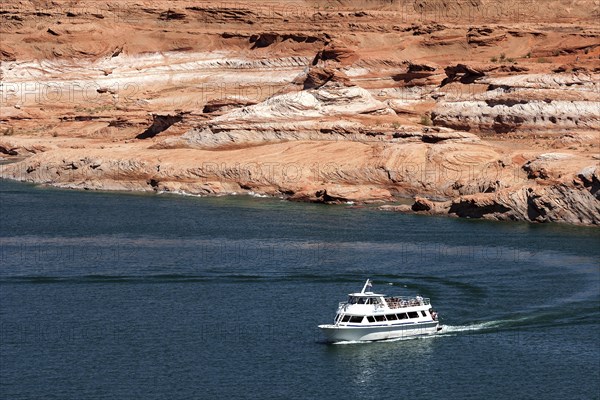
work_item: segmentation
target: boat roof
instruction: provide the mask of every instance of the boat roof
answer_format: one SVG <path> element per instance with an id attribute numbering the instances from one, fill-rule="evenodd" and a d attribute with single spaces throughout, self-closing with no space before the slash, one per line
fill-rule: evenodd
<path id="1" fill-rule="evenodd" d="M 349 296 L 356 297 L 382 297 L 386 295 L 382 294 L 378 294 L 371 292 L 366 292 L 360 293 L 352 293 L 348 294 Z"/>

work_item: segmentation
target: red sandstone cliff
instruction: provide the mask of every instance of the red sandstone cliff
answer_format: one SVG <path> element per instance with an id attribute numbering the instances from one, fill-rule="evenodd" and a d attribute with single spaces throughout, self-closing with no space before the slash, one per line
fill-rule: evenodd
<path id="1" fill-rule="evenodd" d="M 599 5 L 592 1 L 493 2 L 482 0 L 458 1 L 289 1 L 260 3 L 193 1 L 160 2 L 24 1 L 3 5 L 0 14 L 0 154 L 20 161 L 2 166 L 2 177 L 75 188 L 163 191 L 209 194 L 254 192 L 318 202 L 383 201 L 419 196 L 413 207 L 398 207 L 400 211 L 457 215 L 462 217 L 599 224 L 600 74 Z"/>

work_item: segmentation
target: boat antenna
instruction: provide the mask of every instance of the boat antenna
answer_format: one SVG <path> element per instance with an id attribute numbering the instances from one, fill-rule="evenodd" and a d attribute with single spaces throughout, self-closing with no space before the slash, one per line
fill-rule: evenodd
<path id="1" fill-rule="evenodd" d="M 371 288 L 372 286 L 371 280 L 369 279 L 367 279 L 367 280 L 361 292 L 361 293 L 365 293 L 365 291 L 367 287 Z"/>

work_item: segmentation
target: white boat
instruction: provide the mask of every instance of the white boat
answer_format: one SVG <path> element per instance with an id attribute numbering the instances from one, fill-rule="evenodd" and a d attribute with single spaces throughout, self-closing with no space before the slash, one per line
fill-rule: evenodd
<path id="1" fill-rule="evenodd" d="M 378 294 L 366 290 L 373 285 L 368 278 L 361 292 L 349 294 L 348 302 L 340 302 L 333 324 L 318 325 L 329 342 L 357 341 L 370 341 L 430 335 L 437 333 L 441 330 L 436 312 L 432 309 L 429 298 L 424 298 L 418 295 L 414 297 L 387 297 L 383 294 Z"/>

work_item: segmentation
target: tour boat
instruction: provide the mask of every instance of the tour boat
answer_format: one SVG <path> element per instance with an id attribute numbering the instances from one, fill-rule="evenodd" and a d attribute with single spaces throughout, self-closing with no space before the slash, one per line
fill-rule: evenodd
<path id="1" fill-rule="evenodd" d="M 437 313 L 432 309 L 429 298 L 424 298 L 418 295 L 414 297 L 387 297 L 383 294 L 377 294 L 366 290 L 373 285 L 368 278 L 361 292 L 349 294 L 348 301 L 339 303 L 337 313 L 333 324 L 319 325 L 329 342 L 360 341 L 370 341 L 431 335 L 437 333 L 442 329 L 439 323 Z"/>

